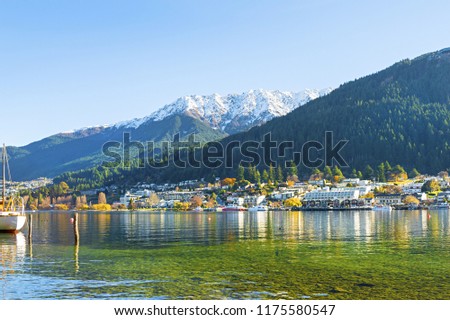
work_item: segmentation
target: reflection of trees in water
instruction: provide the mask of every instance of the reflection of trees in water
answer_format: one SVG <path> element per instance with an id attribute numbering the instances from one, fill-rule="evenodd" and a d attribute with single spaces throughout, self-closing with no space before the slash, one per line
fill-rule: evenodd
<path id="1" fill-rule="evenodd" d="M 411 237 L 431 236 L 437 237 L 449 231 L 448 212 L 431 213 L 431 219 L 426 212 L 404 211 L 383 212 L 361 211 L 344 211 L 290 212 L 277 211 L 273 212 L 178 213 L 172 212 L 155 212 L 79 213 L 77 220 L 78 236 L 83 238 L 83 245 L 99 247 L 107 246 L 156 247 L 163 245 L 192 244 L 202 244 L 206 245 L 250 239 L 261 240 L 304 241 L 338 240 L 371 242 L 375 239 L 390 239 L 408 242 Z M 39 213 L 33 217 L 34 241 L 63 244 L 70 246 L 74 244 L 74 229 L 70 222 L 71 214 L 65 213 Z"/>

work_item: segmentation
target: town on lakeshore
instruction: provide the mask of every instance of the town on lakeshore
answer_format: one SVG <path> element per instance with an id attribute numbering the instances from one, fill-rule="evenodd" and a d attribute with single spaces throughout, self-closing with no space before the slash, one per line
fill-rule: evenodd
<path id="1" fill-rule="evenodd" d="M 203 179 L 161 184 L 142 182 L 130 187 L 111 186 L 81 191 L 73 191 L 66 182 L 53 183 L 52 179 L 42 178 L 31 181 L 7 184 L 7 193 L 21 193 L 28 210 L 96 210 L 100 211 L 121 210 L 131 210 L 214 211 L 218 212 L 235 211 L 299 210 L 307 211 L 340 210 L 373 210 L 378 211 L 428 209 L 449 209 L 450 193 L 450 179 L 447 172 L 443 171 L 434 176 L 419 174 L 416 169 L 409 175 L 414 178 L 410 178 L 401 167 L 400 174 L 389 174 L 382 183 L 378 178 L 364 179 L 361 172 L 353 173 L 350 178 L 344 177 L 339 169 L 326 167 L 323 172 L 315 168 L 308 180 L 300 181 L 294 171 L 291 175 L 276 177 L 263 172 L 263 178 L 256 183 L 250 182 L 245 169 L 239 167 L 238 178 L 216 178 L 214 182 L 207 182 Z M 385 167 L 391 167 L 387 161 Z M 390 172 L 396 171 L 392 167 Z"/>

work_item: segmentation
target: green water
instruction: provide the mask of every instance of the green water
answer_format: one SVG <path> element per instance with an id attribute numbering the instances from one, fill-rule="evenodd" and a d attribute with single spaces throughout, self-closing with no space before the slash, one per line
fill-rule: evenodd
<path id="1" fill-rule="evenodd" d="M 75 245 L 71 213 L 44 212 L 33 215 L 33 229 L 31 242 L 26 229 L 17 235 L 0 234 L 0 298 L 5 299 L 280 299 L 450 299 L 450 219 L 448 211 L 423 212 L 419 211 L 395 211 L 390 213 L 370 212 L 282 212 L 260 213 L 131 213 L 127 212 L 107 213 L 79 213 L 79 246 Z"/>

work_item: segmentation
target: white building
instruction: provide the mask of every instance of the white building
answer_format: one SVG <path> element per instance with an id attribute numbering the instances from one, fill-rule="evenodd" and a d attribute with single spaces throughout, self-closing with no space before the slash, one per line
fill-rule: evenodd
<path id="1" fill-rule="evenodd" d="M 317 189 L 312 191 L 305 194 L 303 201 L 327 201 L 331 200 L 332 201 L 337 200 L 341 201 L 348 200 L 354 200 L 359 199 L 360 194 L 360 190 L 357 188 L 337 188 L 331 189 L 327 187 L 321 189 Z"/>
<path id="2" fill-rule="evenodd" d="M 443 191 L 441 192 L 437 195 L 436 200 L 438 202 L 443 202 L 447 200 L 450 200 L 450 191 Z"/>
<path id="3" fill-rule="evenodd" d="M 196 195 L 200 195 L 200 193 L 191 191 L 170 191 L 168 192 L 163 192 L 157 193 L 158 197 L 167 201 L 175 200 L 182 201 L 190 201 L 191 198 Z"/>
<path id="4" fill-rule="evenodd" d="M 139 190 L 135 192 L 136 195 L 142 197 L 149 197 L 152 192 L 149 190 L 145 189 L 143 190 Z"/>
<path id="5" fill-rule="evenodd" d="M 275 199 L 276 200 L 284 200 L 292 198 L 295 196 L 296 192 L 291 190 L 287 190 L 287 191 L 280 192 L 276 192 L 272 193 L 271 198 Z"/>
<path id="6" fill-rule="evenodd" d="M 425 183 L 421 182 L 414 182 L 416 183 L 411 183 L 403 185 L 402 188 L 402 192 L 406 194 L 413 194 L 420 193 L 423 185 Z"/>
<path id="7" fill-rule="evenodd" d="M 261 196 L 245 196 L 244 199 L 244 204 L 248 205 L 249 206 L 255 206 L 259 205 L 264 201 L 266 197 L 263 195 L 259 195 Z"/>
<path id="8" fill-rule="evenodd" d="M 384 205 L 388 205 L 401 204 L 402 202 L 402 195 L 400 194 L 377 194 L 375 198 L 375 202 Z"/>
<path id="9" fill-rule="evenodd" d="M 360 181 L 360 179 L 358 178 L 347 178 L 341 181 L 343 182 L 340 183 L 344 183 L 346 184 L 350 183 L 355 185 L 359 185 Z"/>
<path id="10" fill-rule="evenodd" d="M 228 198 L 227 196 L 227 203 L 243 206 L 241 205 L 244 205 L 244 198 L 242 197 L 229 196 Z"/>
<path id="11" fill-rule="evenodd" d="M 120 203 L 125 205 L 129 205 L 129 204 L 131 200 L 135 201 L 141 198 L 141 196 L 134 194 L 129 193 L 131 192 L 126 192 L 125 195 L 121 196 L 120 199 Z"/>

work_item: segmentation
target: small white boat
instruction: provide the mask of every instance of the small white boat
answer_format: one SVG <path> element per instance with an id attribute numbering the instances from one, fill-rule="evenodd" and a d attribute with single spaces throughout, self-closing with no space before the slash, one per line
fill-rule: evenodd
<path id="1" fill-rule="evenodd" d="M 388 205 L 384 205 L 378 204 L 379 205 L 375 205 L 372 209 L 374 211 L 392 211 L 392 207 Z"/>
<path id="2" fill-rule="evenodd" d="M 262 205 L 257 205 L 259 206 L 254 206 L 248 209 L 249 212 L 267 212 L 268 210 L 268 206 Z"/>
<path id="3" fill-rule="evenodd" d="M 1 212 L 0 215 L 0 231 L 7 232 L 14 232 L 19 230 L 22 229 L 25 224 L 26 220 L 26 216 L 24 214 L 20 214 L 16 212 Z"/>
<path id="4" fill-rule="evenodd" d="M 6 147 L 4 143 L 3 147 L 2 160 L 3 167 L 2 184 L 2 196 L 0 204 L 0 232 L 15 232 L 21 229 L 25 224 L 26 220 L 26 216 L 24 210 L 24 206 L 23 199 L 19 197 L 11 196 L 10 195 L 9 200 L 6 196 L 6 169 L 8 165 L 8 159 L 6 151 Z M 8 171 L 9 173 L 9 166 Z"/>
<path id="5" fill-rule="evenodd" d="M 222 212 L 238 212 L 244 211 L 248 210 L 244 207 L 239 205 L 229 205 L 222 209 Z"/>
<path id="6" fill-rule="evenodd" d="M 197 212 L 203 212 L 204 211 L 202 207 L 199 206 L 197 207 L 192 211 Z"/>

